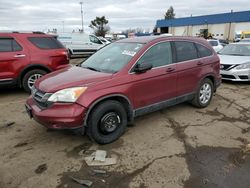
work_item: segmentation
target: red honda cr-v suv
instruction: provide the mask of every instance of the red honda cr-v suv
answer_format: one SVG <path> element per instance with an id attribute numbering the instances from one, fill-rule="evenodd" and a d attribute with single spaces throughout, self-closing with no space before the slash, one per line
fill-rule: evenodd
<path id="1" fill-rule="evenodd" d="M 38 122 L 49 128 L 60 129 L 72 129 L 79 128 L 86 131 L 90 138 L 101 144 L 109 143 L 120 137 L 124 132 L 128 123 L 132 123 L 135 117 L 186 101 L 190 101 L 194 105 L 201 108 L 206 107 L 210 102 L 214 93 L 221 82 L 221 77 L 219 73 L 220 63 L 218 56 L 211 46 L 203 39 L 183 37 L 155 37 L 146 37 L 127 39 L 116 42 L 105 47 L 97 52 L 80 65 L 55 72 L 45 76 L 37 81 L 32 91 L 32 95 L 28 98 L 26 106 L 28 114 Z"/>
<path id="2" fill-rule="evenodd" d="M 26 91 L 30 92 L 31 87 L 33 86 L 36 80 L 47 73 L 63 68 L 68 67 L 69 63 L 68 52 L 64 47 L 54 36 L 45 34 L 40 32 L 21 33 L 17 32 L 0 32 L 0 86 L 15 86 L 17 85 L 24 88 Z"/>

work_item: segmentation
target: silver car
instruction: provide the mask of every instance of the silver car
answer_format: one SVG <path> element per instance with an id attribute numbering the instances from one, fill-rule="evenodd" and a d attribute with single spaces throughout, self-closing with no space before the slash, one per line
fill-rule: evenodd
<path id="1" fill-rule="evenodd" d="M 250 81 L 250 43 L 232 43 L 223 48 L 222 50 L 218 52 L 218 54 L 220 58 L 221 63 L 220 68 L 220 73 L 222 77 L 222 79 L 226 80 L 239 81 Z"/>

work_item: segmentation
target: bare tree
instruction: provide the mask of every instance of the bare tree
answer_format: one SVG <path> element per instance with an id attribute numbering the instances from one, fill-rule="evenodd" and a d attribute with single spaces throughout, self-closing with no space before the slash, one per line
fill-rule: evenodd
<path id="1" fill-rule="evenodd" d="M 174 19 L 175 17 L 174 9 L 171 5 L 165 14 L 165 19 Z"/>
<path id="2" fill-rule="evenodd" d="M 110 29 L 111 28 L 107 25 L 109 21 L 104 17 L 106 16 L 101 16 L 103 17 L 96 17 L 93 21 L 92 19 L 91 23 L 89 27 L 93 29 L 94 30 L 94 34 L 97 36 L 100 36 L 105 37 L 105 35 Z"/>

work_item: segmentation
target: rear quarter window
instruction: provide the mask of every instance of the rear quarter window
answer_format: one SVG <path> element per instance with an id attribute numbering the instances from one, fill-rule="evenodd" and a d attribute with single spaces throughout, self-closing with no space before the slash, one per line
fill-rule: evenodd
<path id="1" fill-rule="evenodd" d="M 200 44 L 197 44 L 196 42 L 196 46 L 199 54 L 199 58 L 200 56 L 201 58 L 211 56 L 213 54 L 211 50 L 204 46 Z"/>
<path id="2" fill-rule="evenodd" d="M 196 59 L 198 58 L 198 54 L 195 46 L 193 42 L 180 41 L 176 41 L 175 43 L 174 41 L 176 52 L 176 58 L 177 62 L 179 62 L 191 60 Z"/>
<path id="3" fill-rule="evenodd" d="M 61 49 L 65 47 L 56 39 L 57 38 L 52 37 L 28 37 L 28 39 L 32 44 L 41 49 Z"/>

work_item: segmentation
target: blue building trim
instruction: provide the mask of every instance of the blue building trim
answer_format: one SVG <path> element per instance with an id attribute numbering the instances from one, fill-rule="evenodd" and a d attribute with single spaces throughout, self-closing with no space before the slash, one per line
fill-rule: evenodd
<path id="1" fill-rule="evenodd" d="M 250 22 L 250 11 L 244 11 L 240 12 L 234 12 L 210 15 L 198 16 L 190 17 L 178 18 L 167 20 L 157 20 L 156 25 L 156 27 L 175 27 L 180 26 L 197 25 L 214 24 L 218 24 L 240 22 Z"/>

